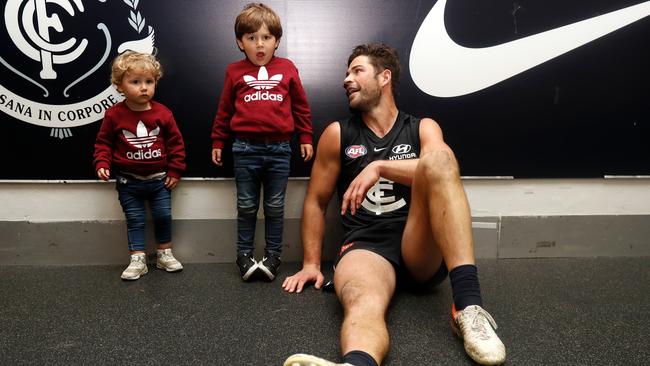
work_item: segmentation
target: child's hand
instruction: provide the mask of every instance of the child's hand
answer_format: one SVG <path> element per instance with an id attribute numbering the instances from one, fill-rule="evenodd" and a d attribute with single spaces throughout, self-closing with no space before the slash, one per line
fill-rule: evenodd
<path id="1" fill-rule="evenodd" d="M 179 181 L 179 179 L 174 177 L 168 176 L 167 176 L 164 184 L 167 189 L 172 190 L 176 187 Z"/>
<path id="2" fill-rule="evenodd" d="M 313 148 L 311 144 L 302 144 L 300 145 L 301 151 L 301 157 L 303 158 L 304 162 L 308 162 L 312 158 L 313 154 Z"/>
<path id="3" fill-rule="evenodd" d="M 212 162 L 218 166 L 222 166 L 223 164 L 222 160 L 221 159 L 221 155 L 222 149 L 220 149 L 216 148 L 212 150 Z"/>
<path id="4" fill-rule="evenodd" d="M 109 170 L 104 168 L 101 168 L 97 170 L 97 176 L 101 179 L 105 181 L 108 181 L 110 176 L 110 172 Z"/>

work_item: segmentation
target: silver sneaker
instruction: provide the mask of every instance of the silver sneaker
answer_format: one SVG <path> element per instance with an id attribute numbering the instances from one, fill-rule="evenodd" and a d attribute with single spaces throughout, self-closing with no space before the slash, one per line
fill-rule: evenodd
<path id="1" fill-rule="evenodd" d="M 130 263 L 128 267 L 122 272 L 121 278 L 125 280 L 137 280 L 143 275 L 148 274 L 148 269 L 146 263 L 146 258 L 144 253 L 137 254 L 132 254 Z"/>
<path id="2" fill-rule="evenodd" d="M 493 329 L 497 329 L 497 324 L 489 313 L 479 306 L 475 305 L 471 305 L 460 311 L 456 311 L 454 306 L 452 310 L 452 317 L 451 326 L 455 334 L 464 340 L 464 347 L 468 355 L 476 362 L 483 365 L 497 365 L 501 364 L 505 361 L 506 355 L 505 347 Z"/>
<path id="3" fill-rule="evenodd" d="M 157 268 L 166 270 L 168 272 L 176 272 L 182 270 L 183 268 L 182 264 L 176 259 L 172 253 L 171 248 L 166 249 L 157 251 Z"/>
<path id="4" fill-rule="evenodd" d="M 286 366 L 353 366 L 347 363 L 343 364 L 335 363 L 320 358 L 315 356 L 304 354 L 295 354 L 286 359 L 283 365 Z"/>

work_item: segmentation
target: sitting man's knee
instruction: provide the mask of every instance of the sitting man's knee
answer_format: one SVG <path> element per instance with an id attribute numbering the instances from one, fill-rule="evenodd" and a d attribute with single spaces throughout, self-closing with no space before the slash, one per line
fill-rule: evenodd
<path id="1" fill-rule="evenodd" d="M 429 179 L 439 180 L 443 179 L 456 178 L 460 176 L 458 164 L 453 152 L 450 148 L 446 147 L 447 148 L 442 148 L 429 152 L 421 157 L 418 168 L 422 170 Z"/>

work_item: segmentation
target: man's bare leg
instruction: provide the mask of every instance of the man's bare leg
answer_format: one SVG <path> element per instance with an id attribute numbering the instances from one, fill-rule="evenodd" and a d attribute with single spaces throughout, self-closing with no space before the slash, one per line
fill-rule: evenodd
<path id="1" fill-rule="evenodd" d="M 449 270 L 455 302 L 458 293 L 460 302 L 470 306 L 458 308 L 458 312 L 453 314 L 452 327 L 457 334 L 464 339 L 465 350 L 471 358 L 478 363 L 488 365 L 496 365 L 505 362 L 505 347 L 494 331 L 496 324 L 494 320 L 481 306 L 481 298 L 476 268 L 464 265 L 475 265 L 471 227 L 471 216 L 466 196 L 460 178 L 458 166 L 451 150 L 437 150 L 426 155 L 420 159 L 412 185 L 411 206 L 402 244 L 402 253 L 406 266 L 416 280 L 425 281 L 432 278 L 438 269 L 443 258 Z M 456 287 L 467 287 L 466 274 L 460 271 L 470 271 L 470 295 L 455 288 L 454 281 L 462 278 L 463 284 Z M 454 277 L 454 269 L 458 271 Z"/>
<path id="2" fill-rule="evenodd" d="M 471 216 L 466 196 L 460 178 L 458 165 L 452 151 L 448 148 L 431 152 L 420 158 L 411 187 L 411 205 L 402 242 L 402 254 L 406 265 L 415 279 L 424 281 L 434 276 L 443 258 L 449 270 L 464 264 L 475 264 L 471 226 Z"/>
<path id="3" fill-rule="evenodd" d="M 343 355 L 356 350 L 365 352 L 374 358 L 379 365 L 388 352 L 389 338 L 385 320 L 386 312 L 395 290 L 396 277 L 393 266 L 384 258 L 372 252 L 361 249 L 351 251 L 343 256 L 336 267 L 334 278 L 337 295 L 344 309 L 344 318 L 341 330 L 341 348 Z"/>

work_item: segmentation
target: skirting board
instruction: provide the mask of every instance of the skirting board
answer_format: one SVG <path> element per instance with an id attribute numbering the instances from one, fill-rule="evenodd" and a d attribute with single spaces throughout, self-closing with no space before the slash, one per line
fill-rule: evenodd
<path id="1" fill-rule="evenodd" d="M 607 216 L 541 216 L 519 217 L 474 217 L 472 225 L 476 258 L 588 257 L 601 256 L 650 256 L 650 216 L 643 215 Z M 62 222 L 32 223 L 2 221 L 0 225 L 0 265 L 62 265 L 123 264 L 127 260 L 126 229 L 124 221 Z M 174 251 L 181 261 L 188 263 L 220 263 L 235 262 L 236 219 L 195 220 L 175 220 L 173 225 Z M 283 261 L 301 261 L 300 219 L 285 219 Z M 328 219 L 323 251 L 323 260 L 332 260 L 336 252 L 341 229 L 336 219 Z M 261 258 L 264 247 L 263 219 L 257 222 L 256 243 L 256 255 Z M 154 253 L 153 229 L 148 224 L 148 252 Z"/>

